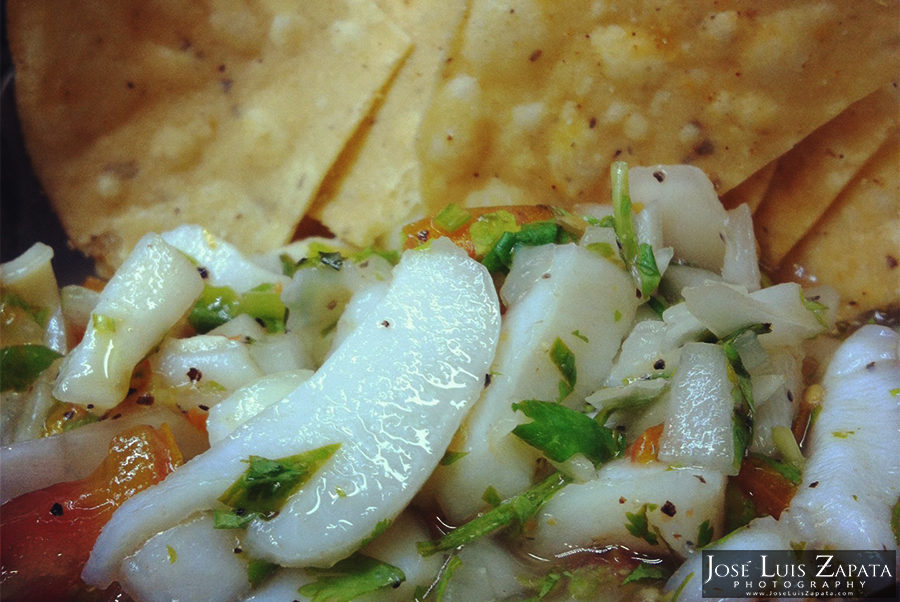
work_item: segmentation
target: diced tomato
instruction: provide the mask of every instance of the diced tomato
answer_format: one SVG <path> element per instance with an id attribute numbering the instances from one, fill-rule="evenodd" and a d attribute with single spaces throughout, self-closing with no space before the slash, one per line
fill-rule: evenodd
<path id="1" fill-rule="evenodd" d="M 448 232 L 440 228 L 435 222 L 435 218 L 426 218 L 405 226 L 402 230 L 407 237 L 403 248 L 408 249 L 417 247 L 431 240 L 442 237 L 447 237 L 458 246 L 466 251 L 471 257 L 478 259 L 470 233 L 470 227 L 481 216 L 499 211 L 505 211 L 514 216 L 518 225 L 540 221 L 554 219 L 555 215 L 551 207 L 544 205 L 527 206 L 522 204 L 515 206 L 503 206 L 472 208 L 465 208 L 472 218 L 453 232 Z"/>
<path id="2" fill-rule="evenodd" d="M 169 427 L 165 425 L 160 429 L 144 426 L 134 427 L 118 435 L 111 441 L 107 457 L 92 475 L 82 480 L 56 484 L 47 488 L 25 494 L 7 502 L 0 510 L 0 545 L 2 549 L 0 580 L 3 600 L 10 602 L 23 601 L 62 602 L 70 600 L 86 591 L 87 587 L 80 579 L 81 571 L 101 530 L 116 508 L 136 493 L 160 481 L 183 461 Z"/>
<path id="3" fill-rule="evenodd" d="M 770 515 L 777 520 L 783 510 L 787 508 L 796 491 L 796 486 L 776 470 L 758 458 L 749 455 L 742 463 L 739 474 L 733 478 L 733 482 L 744 496 L 752 500 L 758 515 L 763 516 Z"/>
<path id="4" fill-rule="evenodd" d="M 664 428 L 664 424 L 660 424 L 649 428 L 643 433 L 638 438 L 632 445 L 629 452 L 632 462 L 637 463 L 648 463 L 658 460 L 660 441 Z"/>
<path id="5" fill-rule="evenodd" d="M 85 278 L 83 285 L 86 288 L 96 292 L 102 292 L 104 289 L 107 282 L 93 275 L 90 275 Z"/>

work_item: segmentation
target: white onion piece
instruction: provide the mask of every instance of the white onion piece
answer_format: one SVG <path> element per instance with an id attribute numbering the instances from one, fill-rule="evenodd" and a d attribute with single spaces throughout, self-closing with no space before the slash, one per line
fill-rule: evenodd
<path id="1" fill-rule="evenodd" d="M 266 333 L 265 328 L 258 323 L 255 318 L 247 314 L 238 314 L 238 315 L 224 323 L 210 330 L 207 334 L 224 336 L 231 338 L 241 338 L 257 340 L 262 338 Z"/>
<path id="2" fill-rule="evenodd" d="M 445 594 L 445 600 L 464 602 L 524 599 L 525 586 L 522 580 L 529 577 L 529 569 L 522 563 L 518 561 L 504 548 L 489 538 L 480 538 L 463 547 L 458 554 L 462 564 L 453 575 Z"/>
<path id="3" fill-rule="evenodd" d="M 672 379 L 668 400 L 669 413 L 660 442 L 659 460 L 677 466 L 696 466 L 730 475 L 737 474 L 737 469 L 734 465 L 733 416 L 733 401 L 724 350 L 720 346 L 704 343 L 689 343 L 683 347 L 679 367 Z"/>
<path id="4" fill-rule="evenodd" d="M 123 559 L 154 534 L 175 525 L 194 512 L 214 507 L 219 496 L 244 472 L 250 454 L 277 459 L 337 442 L 343 445 L 307 485 L 291 497 L 275 519 L 249 525 L 243 545 L 253 556 L 288 566 L 329 566 L 354 551 L 380 521 L 397 517 L 441 459 L 466 410 L 480 392 L 499 337 L 499 304 L 487 270 L 449 242 L 440 238 L 429 249 L 405 253 L 386 296 L 317 373 L 285 399 L 265 409 L 222 442 L 169 475 L 163 482 L 129 499 L 116 512 L 102 532 L 83 573 L 86 582 L 98 585 L 112 582 Z"/>
<path id="5" fill-rule="evenodd" d="M 88 326 L 91 314 L 94 310 L 99 300 L 99 292 L 77 285 L 67 285 L 60 290 L 61 304 L 63 312 L 63 317 L 67 327 L 68 338 L 73 344 L 76 334 L 79 338 Z"/>
<path id="6" fill-rule="evenodd" d="M 248 565 L 243 553 L 237 554 L 234 550 L 240 548 L 236 530 L 214 529 L 212 515 L 202 514 L 156 535 L 146 542 L 143 547 L 123 562 L 119 577 L 120 586 L 134 599 L 144 602 L 231 602 L 241 597 L 249 590 Z"/>
<path id="7" fill-rule="evenodd" d="M 675 264 L 668 267 L 660 283 L 659 289 L 659 293 L 671 303 L 677 303 L 683 300 L 682 291 L 685 287 L 698 286 L 704 284 L 708 281 L 722 281 L 722 277 L 715 273 L 705 269 L 691 266 Z"/>
<path id="8" fill-rule="evenodd" d="M 240 294 L 263 284 L 281 283 L 283 285 L 289 281 L 280 271 L 274 272 L 265 269 L 250 261 L 232 245 L 217 237 L 199 225 L 184 225 L 162 234 L 162 238 L 169 244 L 178 249 L 196 262 L 198 267 L 204 267 L 208 273 L 207 282 L 215 286 L 227 286 Z"/>
<path id="9" fill-rule="evenodd" d="M 313 372 L 309 370 L 300 370 L 264 376 L 234 392 L 234 393 L 211 408 L 206 423 L 210 444 L 214 445 L 224 439 L 242 424 L 269 406 L 284 398 L 312 376 Z"/>
<path id="10" fill-rule="evenodd" d="M 110 440 L 117 434 L 133 426 L 145 424 L 158 428 L 164 423 L 168 423 L 183 456 L 186 461 L 208 448 L 207 438 L 181 416 L 157 404 L 148 410 L 127 414 L 118 419 L 109 419 L 87 425 L 56 435 L 27 441 L 0 449 L 0 459 L 3 469 L 0 473 L 0 490 L 3 502 L 28 492 L 62 482 L 82 479 L 90 475 L 106 457 Z"/>
<path id="11" fill-rule="evenodd" d="M 468 453 L 465 457 L 437 471 L 434 482 L 441 504 L 451 520 L 458 521 L 470 517 L 483 506 L 482 495 L 488 486 L 493 486 L 503 498 L 519 493 L 530 486 L 539 452 L 510 433 L 519 424 L 530 420 L 512 409 L 510 404 L 526 399 L 556 400 L 559 396 L 560 372 L 548 353 L 558 336 L 573 352 L 578 373 L 574 390 L 567 398 L 569 403 L 579 404 L 605 381 L 622 338 L 629 328 L 638 304 L 631 276 L 615 263 L 576 245 L 560 245 L 519 248 L 501 296 L 509 300 L 515 297 L 504 318 L 501 338 L 490 384 L 466 420 L 454 450 Z M 515 295 L 507 295 L 507 284 L 516 291 Z"/>
<path id="12" fill-rule="evenodd" d="M 194 384 L 198 386 L 216 383 L 231 392 L 262 376 L 262 372 L 252 359 L 247 344 L 223 336 L 213 335 L 198 335 L 193 337 L 178 339 L 167 338 L 162 344 L 158 353 L 151 357 L 150 363 L 155 376 L 167 387 L 185 387 Z M 189 376 L 195 368 L 198 372 L 195 377 Z"/>
<path id="13" fill-rule="evenodd" d="M 725 242 L 725 254 L 722 272 L 722 279 L 726 282 L 744 287 L 751 292 L 759 290 L 761 283 L 761 279 L 756 249 L 756 241 L 753 227 L 751 211 L 747 204 L 743 204 L 738 207 L 727 212 L 722 234 Z"/>
<path id="14" fill-rule="evenodd" d="M 827 546 L 842 549 L 892 549 L 897 545 L 890 525 L 891 509 L 900 496 L 900 397 L 891 393 L 900 388 L 900 362 L 897 355 L 898 335 L 890 329 L 876 326 L 865 326 L 847 340 L 837 352 L 824 380 L 825 396 L 809 439 L 809 458 L 800 487 L 791 504 L 789 513 L 798 531 L 796 538 L 813 546 Z"/>
<path id="15" fill-rule="evenodd" d="M 633 550 L 659 552 L 668 546 L 680 556 L 686 557 L 694 550 L 702 522 L 708 521 L 715 534 L 723 532 L 723 502 L 726 479 L 719 472 L 699 469 L 671 469 L 668 465 L 656 462 L 646 464 L 634 463 L 627 459 L 619 459 L 599 469 L 597 479 L 581 484 L 570 484 L 556 494 L 542 507 L 536 518 L 536 528 L 526 541 L 524 550 L 539 557 L 548 557 L 596 545 L 623 545 Z M 650 532 L 658 537 L 656 545 L 629 532 L 626 513 L 643 514 L 644 504 L 648 504 L 646 511 Z"/>
<path id="16" fill-rule="evenodd" d="M 803 291 L 797 283 L 784 283 L 750 293 L 727 284 L 709 282 L 703 285 L 684 289 L 683 293 L 687 309 L 716 336 L 724 337 L 741 328 L 760 323 L 771 323 L 772 332 L 760 335 L 760 341 L 764 347 L 796 344 L 800 340 L 813 337 L 827 330 L 831 326 L 820 323 L 815 314 L 804 306 L 802 299 Z"/>
<path id="17" fill-rule="evenodd" d="M 0 444 L 6 446 L 42 437 L 44 430 L 45 421 L 50 410 L 56 402 L 52 395 L 53 382 L 61 360 L 56 360 L 51 366 L 42 372 L 31 386 L 23 392 L 9 391 L 4 392 L 0 409 Z"/>
<path id="18" fill-rule="evenodd" d="M 657 203 L 661 212 L 664 244 L 674 248 L 676 258 L 720 274 L 725 255 L 725 245 L 720 236 L 724 226 L 726 213 L 719 200 L 712 184 L 704 172 L 696 167 L 684 165 L 658 165 L 647 167 L 633 167 L 629 169 L 629 187 L 632 200 L 645 205 Z"/>
<path id="19" fill-rule="evenodd" d="M 134 250 L 104 288 L 83 339 L 64 360 L 53 394 L 60 400 L 86 405 L 93 404 L 95 412 L 100 413 L 113 407 L 125 398 L 134 368 L 188 310 L 202 291 L 203 282 L 196 269 L 180 252 L 163 241 L 158 235 L 148 234 L 139 241 Z"/>
<path id="20" fill-rule="evenodd" d="M 53 249 L 42 243 L 35 243 L 20 256 L 0 266 L 0 279 L 6 292 L 15 293 L 30 305 L 48 311 L 43 341 L 46 346 L 60 353 L 65 353 L 67 349 L 65 326 L 61 311 L 60 296 L 56 278 L 51 263 Z"/>

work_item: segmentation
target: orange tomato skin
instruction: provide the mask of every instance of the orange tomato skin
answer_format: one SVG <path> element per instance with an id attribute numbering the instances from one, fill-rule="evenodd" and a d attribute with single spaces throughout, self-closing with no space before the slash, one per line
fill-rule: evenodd
<path id="1" fill-rule="evenodd" d="M 643 433 L 638 438 L 631 446 L 629 455 L 633 463 L 648 463 L 658 460 L 660 441 L 664 428 L 664 424 L 660 424 L 649 428 Z"/>
<path id="2" fill-rule="evenodd" d="M 743 460 L 739 474 L 733 478 L 733 482 L 744 496 L 752 500 L 758 515 L 763 516 L 769 515 L 777 520 L 784 509 L 788 507 L 796 491 L 796 486 L 775 470 L 751 455 Z"/>
<path id="3" fill-rule="evenodd" d="M 82 569 L 101 530 L 117 507 L 134 494 L 160 481 L 183 461 L 167 425 L 158 430 L 148 426 L 137 426 L 118 435 L 111 441 L 108 456 L 92 475 L 82 480 L 56 484 L 46 488 L 25 494 L 7 502 L 0 510 L 0 546 L 2 550 L 0 576 L 0 588 L 3 602 L 33 601 L 64 602 L 84 593 L 88 588 L 80 579 Z"/>

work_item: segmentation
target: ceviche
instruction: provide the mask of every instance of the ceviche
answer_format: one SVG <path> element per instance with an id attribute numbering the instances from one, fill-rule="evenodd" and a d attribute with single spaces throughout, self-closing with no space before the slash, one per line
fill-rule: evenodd
<path id="1" fill-rule="evenodd" d="M 745 205 L 726 211 L 702 170 L 682 164 L 631 168 L 618 161 L 611 166 L 612 203 L 579 205 L 573 212 L 550 206 L 462 207 L 452 204 L 433 217 L 404 226 L 404 250 L 360 249 L 335 239 L 307 238 L 263 255 L 248 255 L 196 225 L 144 236 L 109 280 L 59 288 L 51 265 L 52 251 L 41 243 L 2 267 L 2 578 L 2 600 L 44 600 L 345 602 L 349 600 L 442 602 L 700 599 L 700 549 L 897 549 L 900 529 L 900 335 L 875 323 L 845 333 L 834 329 L 838 296 L 828 286 L 772 285 L 760 274 L 750 209 Z"/>

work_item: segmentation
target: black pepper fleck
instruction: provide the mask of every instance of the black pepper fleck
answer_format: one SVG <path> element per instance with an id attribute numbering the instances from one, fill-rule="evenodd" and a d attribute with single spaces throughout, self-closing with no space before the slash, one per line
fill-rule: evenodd
<path id="1" fill-rule="evenodd" d="M 817 487 L 819 483 L 818 481 L 813 481 L 815 482 L 810 483 L 809 488 L 815 488 Z"/>
<path id="2" fill-rule="evenodd" d="M 206 279 L 209 277 L 209 273 L 206 267 L 199 266 L 198 265 L 197 270 L 200 275 L 202 279 Z"/>
<path id="3" fill-rule="evenodd" d="M 794 400 L 794 396 L 792 392 L 793 391 L 788 390 L 787 393 L 787 397 L 789 402 L 793 402 Z"/>
<path id="4" fill-rule="evenodd" d="M 664 172 L 662 171 L 654 171 L 652 175 L 657 181 L 661 183 L 665 181 L 666 176 Z"/>
<path id="5" fill-rule="evenodd" d="M 666 364 L 664 359 L 659 359 L 653 364 L 653 368 L 656 370 L 661 370 L 665 369 L 666 365 Z"/>
<path id="6" fill-rule="evenodd" d="M 877 362 L 873 361 L 867 364 L 866 363 L 865 369 L 870 371 L 875 369 L 876 363 Z"/>
<path id="7" fill-rule="evenodd" d="M 135 401 L 138 405 L 147 406 L 153 405 L 155 401 L 153 395 L 145 393 L 137 397 Z"/>
<path id="8" fill-rule="evenodd" d="M 50 514 L 54 516 L 62 516 L 64 512 L 63 506 L 59 503 L 54 503 L 50 509 Z"/>
<path id="9" fill-rule="evenodd" d="M 198 406 L 200 410 L 208 412 L 210 408 L 209 407 L 209 406 L 203 404 L 199 404 Z"/>
<path id="10" fill-rule="evenodd" d="M 490 373 L 486 373 L 484 379 L 484 387 L 486 388 L 491 385 L 492 380 L 492 376 Z"/>
<path id="11" fill-rule="evenodd" d="M 422 242 L 426 242 L 429 238 L 429 232 L 426 230 L 420 230 L 420 231 L 416 233 L 416 238 Z"/>
<path id="12" fill-rule="evenodd" d="M 387 320 L 382 320 L 384 321 L 380 322 L 379 326 L 386 328 L 389 328 L 391 325 L 389 321 Z"/>
<path id="13" fill-rule="evenodd" d="M 191 381 L 192 382 L 199 382 L 202 378 L 202 372 L 195 367 L 191 367 L 186 374 Z"/>
<path id="14" fill-rule="evenodd" d="M 703 476 L 701 475 L 694 475 L 701 483 L 706 484 L 707 482 Z"/>
<path id="15" fill-rule="evenodd" d="M 75 414 L 73 410 L 69 410 L 63 414 L 63 418 L 66 420 L 71 420 L 74 416 Z"/>
<path id="16" fill-rule="evenodd" d="M 232 551 L 236 554 L 241 554 L 243 550 L 242 549 L 241 547 L 235 547 Z"/>
<path id="17" fill-rule="evenodd" d="M 676 512 L 676 507 L 671 501 L 667 500 L 663 505 L 660 510 L 664 515 L 671 517 L 675 516 Z"/>

